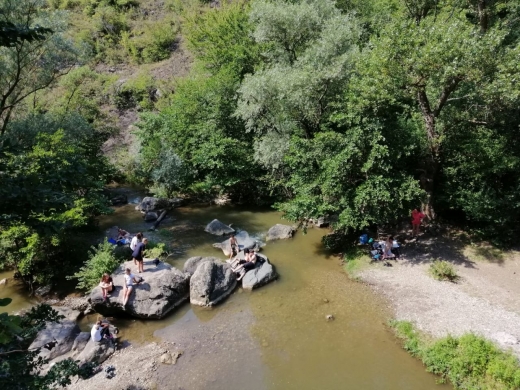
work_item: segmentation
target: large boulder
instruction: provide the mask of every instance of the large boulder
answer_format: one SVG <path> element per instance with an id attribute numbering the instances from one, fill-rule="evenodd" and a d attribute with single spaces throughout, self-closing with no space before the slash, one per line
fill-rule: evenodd
<path id="1" fill-rule="evenodd" d="M 47 323 L 45 328 L 41 330 L 29 348 L 30 350 L 33 349 L 40 348 L 40 356 L 41 356 L 50 360 L 69 352 L 72 348 L 76 336 L 81 332 L 78 326 L 75 322 L 68 320 L 63 320 L 58 323 Z"/>
<path id="2" fill-rule="evenodd" d="M 171 199 L 151 197 L 145 197 L 136 208 L 136 210 L 144 212 L 158 211 L 159 210 L 179 207 L 184 204 L 184 199 L 180 198 L 171 198 Z"/>
<path id="3" fill-rule="evenodd" d="M 145 272 L 140 275 L 145 281 L 134 287 L 127 304 L 125 308 L 122 307 L 124 272 L 126 268 L 134 269 L 134 263 L 128 262 L 119 267 L 112 275 L 115 288 L 104 303 L 101 289 L 98 285 L 92 291 L 89 298 L 91 304 L 96 311 L 106 316 L 116 316 L 124 313 L 138 318 L 153 319 L 160 319 L 189 298 L 189 281 L 190 275 L 175 268 L 166 263 L 162 262 L 156 267 L 150 259 L 145 259 Z"/>
<path id="4" fill-rule="evenodd" d="M 217 235 L 220 236 L 233 233 L 235 232 L 235 230 L 216 219 L 212 221 L 206 226 L 205 231 L 211 234 Z"/>
<path id="5" fill-rule="evenodd" d="M 98 364 L 102 363 L 115 352 L 115 344 L 111 341 L 107 340 L 103 340 L 100 342 L 94 342 L 91 338 L 87 343 L 81 353 L 74 359 L 79 360 L 80 364 L 84 363 L 91 362 Z"/>
<path id="6" fill-rule="evenodd" d="M 169 200 L 164 198 L 149 197 L 145 197 L 137 207 L 140 211 L 147 212 L 156 211 L 162 209 L 169 208 L 170 206 Z"/>
<path id="7" fill-rule="evenodd" d="M 247 249 L 254 249 L 258 251 L 262 247 L 264 246 L 264 243 L 254 239 L 245 231 L 241 231 L 235 235 L 235 237 L 238 243 L 240 250 Z M 231 253 L 230 238 L 220 243 L 213 244 L 213 247 L 217 248 L 222 250 L 225 256 L 229 256 Z"/>
<path id="8" fill-rule="evenodd" d="M 201 263 L 209 261 L 218 262 L 221 260 L 215 257 L 206 257 L 196 256 L 190 258 L 185 262 L 183 270 L 191 275 L 193 275 L 198 267 Z"/>
<path id="9" fill-rule="evenodd" d="M 284 239 L 292 238 L 295 231 L 295 229 L 291 226 L 279 224 L 277 224 L 272 227 L 269 230 L 267 234 L 266 240 L 268 241 Z"/>
<path id="10" fill-rule="evenodd" d="M 242 287 L 247 290 L 252 290 L 256 288 L 260 287 L 278 278 L 278 276 L 274 268 L 265 255 L 259 254 L 257 252 L 257 256 L 258 260 L 255 268 L 247 272 L 242 279 Z"/>
<path id="11" fill-rule="evenodd" d="M 145 222 L 153 222 L 157 220 L 158 219 L 158 215 L 157 212 L 146 212 L 146 215 L 145 213 L 144 218 Z"/>
<path id="12" fill-rule="evenodd" d="M 199 264 L 190 281 L 190 303 L 200 306 L 211 306 L 215 305 L 232 293 L 237 284 L 236 277 L 228 264 L 217 261 L 206 261 Z"/>

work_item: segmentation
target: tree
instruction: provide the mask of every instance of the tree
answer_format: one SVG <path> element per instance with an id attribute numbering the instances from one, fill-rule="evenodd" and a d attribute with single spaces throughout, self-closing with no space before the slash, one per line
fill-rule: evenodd
<path id="1" fill-rule="evenodd" d="M 279 2 L 257 1 L 252 6 L 250 18 L 255 29 L 253 35 L 258 44 L 266 45 L 267 50 L 263 68 L 245 77 L 238 91 L 240 97 L 235 115 L 245 121 L 247 131 L 254 131 L 258 137 L 256 145 L 256 159 L 264 166 L 271 169 L 280 166 L 292 135 L 310 139 L 323 128 L 328 126 L 332 108 L 338 95 L 344 88 L 350 77 L 350 68 L 356 57 L 361 30 L 352 16 L 341 14 L 332 1 L 327 0 L 309 1 L 293 3 L 285 1 Z"/>
<path id="2" fill-rule="evenodd" d="M 48 372 L 44 373 L 43 368 L 49 361 L 38 356 L 39 349 L 28 350 L 29 346 L 39 331 L 43 329 L 48 322 L 58 322 L 64 318 L 49 306 L 43 304 L 32 308 L 26 313 L 22 315 L 10 315 L 5 312 L 0 314 L 0 385 L 7 389 L 26 390 L 36 390 L 67 386 L 71 384 L 71 377 L 80 373 L 78 365 L 70 358 L 56 363 Z M 0 306 L 6 306 L 11 302 L 11 298 L 2 298 L 0 302 Z"/>
<path id="3" fill-rule="evenodd" d="M 35 115 L 14 123 L 10 126 L 9 137 L 3 140 L 4 147 L 0 152 L 0 179 L 3 185 L 0 189 L 0 197 L 4 200 L 0 205 L 0 251 L 6 255 L 0 258 L 0 267 L 15 268 L 32 291 L 33 282 L 42 283 L 49 282 L 55 274 L 66 270 L 67 264 L 59 257 L 68 235 L 91 222 L 93 217 L 108 211 L 102 191 L 107 180 L 109 167 L 106 158 L 102 155 L 101 146 L 104 140 L 89 125 L 76 115 L 57 117 L 50 115 Z"/>
<path id="4" fill-rule="evenodd" d="M 78 52 L 69 41 L 65 39 L 63 33 L 65 29 L 62 12 L 51 12 L 46 9 L 44 0 L 2 0 L 0 8 L 0 22 L 5 26 L 15 26 L 15 35 L 6 38 L 8 44 L 0 48 L 0 136 L 5 133 L 14 111 L 18 105 L 35 92 L 49 87 L 60 76 L 66 73 L 76 64 L 78 57 Z"/>

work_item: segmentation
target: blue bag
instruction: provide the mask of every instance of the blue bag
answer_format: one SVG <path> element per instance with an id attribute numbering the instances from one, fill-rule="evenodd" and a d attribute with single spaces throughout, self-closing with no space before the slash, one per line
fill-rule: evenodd
<path id="1" fill-rule="evenodd" d="M 359 237 L 359 243 L 362 245 L 364 245 L 368 243 L 368 235 L 366 234 L 364 234 Z"/>

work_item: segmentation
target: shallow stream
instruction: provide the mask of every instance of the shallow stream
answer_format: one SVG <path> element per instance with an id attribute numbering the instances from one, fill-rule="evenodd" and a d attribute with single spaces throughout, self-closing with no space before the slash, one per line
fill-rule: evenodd
<path id="1" fill-rule="evenodd" d="M 113 320 L 121 329 L 122 338 L 135 343 L 166 340 L 184 348 L 184 354 L 175 366 L 163 366 L 160 370 L 158 388 L 173 389 L 301 389 L 379 389 L 392 390 L 448 388 L 436 385 L 434 376 L 426 373 L 421 363 L 406 353 L 386 326 L 391 314 L 383 301 L 366 286 L 349 279 L 336 258 L 323 251 L 320 239 L 328 231 L 321 229 L 310 229 L 306 235 L 298 232 L 293 239 L 269 243 L 263 249 L 280 274 L 279 280 L 250 293 L 239 289 L 220 305 L 212 309 L 192 308 L 188 303 L 161 321 Z M 279 213 L 268 210 L 254 210 L 235 207 L 185 207 L 174 210 L 155 233 L 147 234 L 147 226 L 133 204 L 116 208 L 114 214 L 101 218 L 100 228 L 104 230 L 116 224 L 131 232 L 142 231 L 154 240 L 170 243 L 175 252 L 167 261 L 181 269 L 185 260 L 194 255 L 225 256 L 211 245 L 220 239 L 203 231 L 204 226 L 215 218 L 260 238 L 276 223 L 283 223 Z M 0 286 L 0 297 L 9 296 L 15 299 L 9 310 L 17 310 L 33 303 L 13 285 Z M 86 328 L 94 321 L 94 316 L 83 319 L 82 326 Z M 329 313 L 336 319 L 328 323 L 325 318 Z"/>

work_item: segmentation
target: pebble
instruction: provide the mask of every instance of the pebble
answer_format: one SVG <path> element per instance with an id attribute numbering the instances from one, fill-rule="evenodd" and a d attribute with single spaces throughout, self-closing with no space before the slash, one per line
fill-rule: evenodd
<path id="1" fill-rule="evenodd" d="M 329 300 L 326 298 L 324 298 L 323 301 L 325 303 L 329 303 Z"/>
<path id="2" fill-rule="evenodd" d="M 331 314 L 327 315 L 326 314 L 326 319 L 327 321 L 331 321 L 335 319 L 335 317 Z"/>

